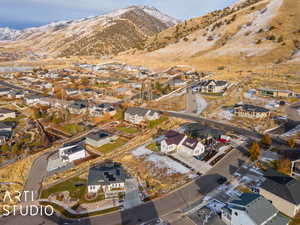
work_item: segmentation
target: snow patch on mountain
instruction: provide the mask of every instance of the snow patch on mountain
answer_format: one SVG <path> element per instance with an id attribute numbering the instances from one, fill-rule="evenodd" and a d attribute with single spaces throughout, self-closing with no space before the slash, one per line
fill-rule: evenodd
<path id="1" fill-rule="evenodd" d="M 177 19 L 171 17 L 161 12 L 157 9 L 153 7 L 145 6 L 139 6 L 139 8 L 143 10 L 145 12 L 154 17 L 163 22 L 167 25 L 169 26 L 173 26 L 180 23 L 181 21 Z"/>
<path id="2" fill-rule="evenodd" d="M 5 41 L 12 41 L 17 40 L 17 39 L 21 34 L 22 32 L 18 30 L 7 28 L 9 27 L 4 27 L 6 28 L 0 28 L 0 40 Z"/>
<path id="3" fill-rule="evenodd" d="M 105 27 L 113 25 L 114 23 L 113 21 L 117 19 L 121 19 L 121 16 L 126 13 L 134 10 L 136 11 L 141 10 L 153 17 L 159 20 L 163 23 L 169 27 L 178 24 L 180 21 L 169 16 L 161 12 L 157 9 L 153 7 L 145 6 L 131 6 L 127 8 L 120 9 L 104 15 L 87 17 L 82 18 L 73 20 L 68 20 L 53 22 L 49 24 L 38 27 L 34 27 L 21 30 L 16 30 L 8 28 L 0 28 L 0 40 L 7 40 L 14 41 L 18 39 L 33 38 L 38 35 L 49 31 L 56 32 L 63 30 L 65 31 L 65 38 L 76 34 L 84 35 L 88 32 L 90 27 L 98 25 Z"/>

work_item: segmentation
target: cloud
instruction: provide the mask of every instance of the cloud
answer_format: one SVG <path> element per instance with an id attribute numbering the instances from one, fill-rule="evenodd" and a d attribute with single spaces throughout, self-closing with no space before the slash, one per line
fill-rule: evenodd
<path id="1" fill-rule="evenodd" d="M 95 15 L 99 15 L 105 13 L 121 8 L 127 7 L 131 5 L 148 5 L 153 6 L 165 13 L 176 18 L 184 20 L 202 15 L 210 11 L 223 8 L 233 3 L 235 0 L 180 0 L 1 0 L 0 17 L 0 26 L 4 26 L 10 24 L 15 24 L 15 26 L 22 24 L 29 24 L 25 26 L 30 26 L 30 24 L 45 24 L 54 21 L 77 18 Z"/>

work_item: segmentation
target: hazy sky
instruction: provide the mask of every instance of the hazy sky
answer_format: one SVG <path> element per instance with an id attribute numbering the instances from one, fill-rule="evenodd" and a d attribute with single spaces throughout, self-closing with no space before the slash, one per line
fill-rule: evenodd
<path id="1" fill-rule="evenodd" d="M 55 21 L 70 19 L 74 19 L 83 17 L 99 15 L 132 5 L 146 5 L 153 6 L 165 13 L 173 17 L 183 20 L 202 15 L 210 11 L 223 8 L 232 4 L 235 0 L 0 0 L 0 27 L 7 27 L 19 29 L 29 27 L 43 25 Z"/>

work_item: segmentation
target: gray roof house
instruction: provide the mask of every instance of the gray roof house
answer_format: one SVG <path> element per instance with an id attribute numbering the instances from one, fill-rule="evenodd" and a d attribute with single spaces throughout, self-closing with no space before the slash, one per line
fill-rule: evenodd
<path id="1" fill-rule="evenodd" d="M 0 108 L 0 120 L 4 120 L 10 118 L 14 118 L 16 117 L 16 113 L 15 111 L 3 108 Z"/>
<path id="2" fill-rule="evenodd" d="M 271 201 L 276 208 L 288 216 L 293 217 L 299 212 L 300 208 L 300 181 L 293 178 L 284 174 L 278 172 L 272 169 L 270 169 L 264 172 L 264 176 L 265 180 L 260 187 L 260 194 L 264 196 L 267 199 Z"/>
<path id="3" fill-rule="evenodd" d="M 88 191 L 89 193 L 93 193 L 97 192 L 102 189 L 105 192 L 121 191 L 124 192 L 126 174 L 123 168 L 120 164 L 113 162 L 109 161 L 97 165 L 89 169 L 88 182 Z"/>
<path id="4" fill-rule="evenodd" d="M 286 225 L 290 222 L 288 218 L 280 214 L 278 210 L 272 205 L 272 203 L 262 196 L 258 194 L 250 193 L 243 193 L 238 199 L 232 200 L 222 212 L 222 220 L 228 224 L 235 225 Z"/>
<path id="5" fill-rule="evenodd" d="M 109 143 L 114 140 L 118 137 L 110 133 L 103 130 L 98 130 L 100 131 L 93 132 L 86 136 L 85 143 L 90 146 L 97 148 L 98 148 L 104 145 Z"/>
<path id="6" fill-rule="evenodd" d="M 194 86 L 194 90 L 197 86 L 198 88 L 196 89 L 200 92 L 205 93 L 221 93 L 225 92 L 225 91 L 229 84 L 227 81 L 219 80 L 203 80 L 205 81 L 201 81 L 198 85 Z"/>
<path id="7" fill-rule="evenodd" d="M 159 119 L 160 115 L 161 114 L 157 112 L 152 110 L 136 107 L 129 107 L 126 111 L 124 117 L 125 120 L 134 124 L 140 124 L 145 121 L 148 120 L 155 120 Z"/>

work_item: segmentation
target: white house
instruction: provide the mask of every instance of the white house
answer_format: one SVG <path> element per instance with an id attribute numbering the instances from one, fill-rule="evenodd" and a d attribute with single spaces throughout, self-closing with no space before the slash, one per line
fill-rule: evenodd
<path id="1" fill-rule="evenodd" d="M 75 95 L 79 94 L 79 91 L 77 89 L 71 88 L 66 88 L 65 91 L 67 95 Z"/>
<path id="2" fill-rule="evenodd" d="M 102 116 L 106 113 L 107 113 L 111 116 L 114 116 L 116 114 L 116 110 L 114 106 L 112 104 L 108 103 L 101 103 L 103 104 L 98 104 L 91 107 L 90 106 L 89 112 L 91 116 Z"/>
<path id="3" fill-rule="evenodd" d="M 198 92 L 209 93 L 221 93 L 225 92 L 225 91 L 229 84 L 227 81 L 219 80 L 206 80 L 202 81 L 197 85 L 193 87 L 194 89 L 200 91 Z M 196 88 L 197 87 L 199 88 Z"/>
<path id="4" fill-rule="evenodd" d="M 126 175 L 124 170 L 121 165 L 113 162 L 105 162 L 100 164 L 99 164 L 89 169 L 88 182 L 88 193 L 96 193 L 100 190 L 102 190 L 105 194 L 110 193 L 116 193 L 125 192 L 125 183 Z"/>
<path id="5" fill-rule="evenodd" d="M 197 139 L 185 137 L 184 141 L 182 143 L 179 147 L 178 153 L 179 152 L 180 152 L 186 155 L 193 156 L 198 156 L 202 155 L 205 151 L 205 146 L 200 142 Z"/>
<path id="6" fill-rule="evenodd" d="M 59 158 L 64 162 L 65 162 L 69 163 L 79 159 L 85 158 L 87 156 L 86 151 L 82 146 L 78 145 L 71 145 L 69 146 L 61 147 L 59 150 Z"/>
<path id="7" fill-rule="evenodd" d="M 112 141 L 117 139 L 118 137 L 116 135 L 112 135 L 112 134 L 102 130 L 94 132 L 93 132 L 86 136 L 85 142 L 86 144 L 96 148 L 98 148 L 102 146 L 111 142 Z"/>
<path id="8" fill-rule="evenodd" d="M 31 96 L 27 96 L 24 98 L 27 105 L 36 104 L 40 101 L 41 96 L 37 95 L 29 95 Z"/>
<path id="9" fill-rule="evenodd" d="M 160 113 L 159 113 L 155 111 L 142 108 L 135 107 L 131 107 L 127 109 L 124 116 L 124 119 L 129 122 L 135 124 L 140 124 L 143 122 L 147 120 L 151 121 L 156 120 L 160 118 Z"/>
<path id="10" fill-rule="evenodd" d="M 19 91 L 11 90 L 8 95 L 9 98 L 14 98 L 19 99 L 24 97 L 25 95 L 23 91 Z"/>
<path id="11" fill-rule="evenodd" d="M 173 152 L 177 152 L 177 149 L 178 151 L 180 145 L 182 144 L 186 137 L 184 136 L 186 135 L 170 130 L 172 131 L 168 131 L 165 135 L 166 138 L 161 142 L 161 152 L 162 152 L 167 154 Z"/>
<path id="12" fill-rule="evenodd" d="M 16 118 L 16 112 L 8 109 L 0 108 L 0 120 L 4 120 L 10 118 Z"/>
<path id="13" fill-rule="evenodd" d="M 205 146 L 200 142 L 196 139 L 187 137 L 186 135 L 170 130 L 172 131 L 167 132 L 165 135 L 166 138 L 161 142 L 161 152 L 168 154 L 169 153 L 177 152 L 182 153 L 188 156 L 198 156 L 202 155 L 205 151 Z"/>

